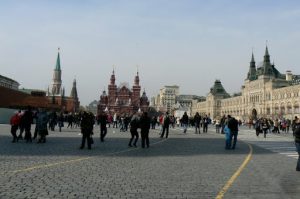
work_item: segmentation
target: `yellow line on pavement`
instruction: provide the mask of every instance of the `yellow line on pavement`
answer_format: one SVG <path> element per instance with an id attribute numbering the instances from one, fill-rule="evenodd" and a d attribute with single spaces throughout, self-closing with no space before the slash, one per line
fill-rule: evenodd
<path id="1" fill-rule="evenodd" d="M 251 159 L 252 157 L 253 149 L 251 145 L 247 143 L 250 150 L 249 153 L 244 161 L 240 166 L 238 169 L 233 175 L 227 182 L 223 188 L 221 190 L 216 197 L 216 199 L 221 199 L 223 198 L 225 193 L 226 193 L 231 186 L 239 175 L 240 175 L 243 170 L 247 165 Z"/>
<path id="2" fill-rule="evenodd" d="M 71 160 L 59 162 L 46 164 L 40 165 L 38 165 L 34 166 L 23 169 L 16 170 L 12 171 L 9 172 L 11 173 L 16 173 L 30 171 L 37 169 L 50 167 L 58 165 L 66 164 L 71 163 L 73 163 L 89 159 L 92 157 L 86 157 L 84 158 L 73 159 Z"/>
<path id="3" fill-rule="evenodd" d="M 88 157 L 73 159 L 65 161 L 58 162 L 54 163 L 44 164 L 34 166 L 23 169 L 13 170 L 14 171 L 1 172 L 0 174 L 10 173 L 13 174 L 22 172 L 31 171 L 37 169 L 52 167 L 54 166 L 66 164 L 79 162 L 85 160 L 91 159 L 93 157 L 91 156 Z M 122 153 L 128 152 L 140 149 L 141 148 L 130 148 L 132 149 L 128 149 L 120 151 L 110 153 L 106 154 L 103 154 L 103 156 L 112 155 L 116 155 Z M 166 138 L 165 140 L 161 140 L 154 143 L 151 145 L 155 145 L 160 143 L 166 141 Z"/>

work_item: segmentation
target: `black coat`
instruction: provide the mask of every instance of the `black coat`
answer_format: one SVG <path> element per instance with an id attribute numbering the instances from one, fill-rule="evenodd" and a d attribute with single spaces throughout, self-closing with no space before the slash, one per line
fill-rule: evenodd
<path id="1" fill-rule="evenodd" d="M 230 118 L 228 121 L 228 128 L 233 132 L 238 132 L 238 121 L 234 118 Z"/>
<path id="2" fill-rule="evenodd" d="M 149 131 L 150 127 L 151 119 L 147 116 L 142 116 L 140 119 L 139 125 L 141 129 L 141 131 Z"/>

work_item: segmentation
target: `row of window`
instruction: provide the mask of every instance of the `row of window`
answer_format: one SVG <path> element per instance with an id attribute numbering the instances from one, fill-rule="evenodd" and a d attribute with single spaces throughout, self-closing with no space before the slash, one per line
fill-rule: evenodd
<path id="1" fill-rule="evenodd" d="M 279 109 L 273 111 L 273 114 L 279 114 L 283 115 L 288 114 L 300 114 L 300 109 L 298 108 L 299 109 L 294 109 L 294 113 L 292 109 L 288 109 L 287 111 L 283 110 L 279 110 Z M 225 115 L 229 114 L 236 115 L 244 115 L 245 113 L 245 111 L 222 111 L 222 113 L 220 114 Z M 266 113 L 267 115 L 271 114 L 271 110 L 270 109 L 266 109 Z"/>
<path id="2" fill-rule="evenodd" d="M 0 86 L 2 86 L 8 88 L 15 89 L 17 89 L 13 87 L 13 85 L 5 82 L 0 82 Z"/>

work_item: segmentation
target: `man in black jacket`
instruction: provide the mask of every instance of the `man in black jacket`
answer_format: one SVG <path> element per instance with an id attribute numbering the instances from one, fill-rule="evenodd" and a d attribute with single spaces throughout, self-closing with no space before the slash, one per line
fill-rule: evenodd
<path id="1" fill-rule="evenodd" d="M 195 129 L 195 131 L 196 135 L 198 131 L 200 135 L 200 127 L 201 117 L 199 113 L 197 111 L 194 117 Z"/>
<path id="2" fill-rule="evenodd" d="M 183 134 L 184 133 L 188 132 L 187 131 L 188 124 L 189 120 L 189 118 L 187 114 L 187 112 L 184 112 L 183 116 L 182 116 L 181 120 L 184 130 Z"/>
<path id="3" fill-rule="evenodd" d="M 295 141 L 296 149 L 298 153 L 298 160 L 297 164 L 296 171 L 300 171 L 300 120 L 298 117 L 295 123 L 294 131 Z"/>
<path id="4" fill-rule="evenodd" d="M 81 125 L 82 141 L 80 149 L 83 149 L 85 145 L 85 140 L 87 140 L 88 148 L 89 149 L 91 149 L 92 139 L 91 141 L 91 136 L 93 133 L 93 127 L 95 118 L 94 117 L 93 113 L 89 113 L 85 111 L 82 115 L 81 121 Z"/>
<path id="5" fill-rule="evenodd" d="M 100 138 L 101 142 L 104 142 L 104 139 L 107 133 L 107 116 L 105 112 L 102 112 L 98 117 L 98 122 L 100 126 Z"/>
<path id="6" fill-rule="evenodd" d="M 148 149 L 149 147 L 149 132 L 151 120 L 148 116 L 147 112 L 144 112 L 140 119 L 141 136 L 142 140 L 142 148 L 145 148 L 145 142 L 147 146 Z"/>
<path id="7" fill-rule="evenodd" d="M 238 121 L 234 118 L 229 115 L 228 116 L 228 128 L 230 129 L 231 133 L 231 141 L 233 137 L 232 145 L 231 149 L 235 149 L 236 144 L 237 140 L 238 132 Z"/>

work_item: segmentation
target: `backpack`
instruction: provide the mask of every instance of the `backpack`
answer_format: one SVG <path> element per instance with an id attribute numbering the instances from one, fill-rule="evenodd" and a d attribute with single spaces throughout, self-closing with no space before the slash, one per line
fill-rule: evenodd
<path id="1" fill-rule="evenodd" d="M 169 125 L 170 124 L 170 120 L 169 116 L 166 116 L 164 119 L 164 125 Z"/>

